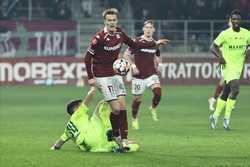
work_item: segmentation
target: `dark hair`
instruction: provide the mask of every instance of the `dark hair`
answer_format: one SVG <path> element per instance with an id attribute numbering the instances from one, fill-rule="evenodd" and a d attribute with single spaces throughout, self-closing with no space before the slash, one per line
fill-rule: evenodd
<path id="1" fill-rule="evenodd" d="M 107 15 L 114 15 L 118 16 L 119 14 L 118 10 L 115 8 L 111 8 L 104 10 L 102 15 L 103 15 L 104 20 L 105 19 Z"/>
<path id="2" fill-rule="evenodd" d="M 70 101 L 67 105 L 67 112 L 70 116 L 71 115 L 74 113 L 75 109 L 82 101 L 81 99 L 78 99 Z"/>
<path id="3" fill-rule="evenodd" d="M 240 10 L 236 9 L 235 9 L 231 12 L 230 17 L 230 18 L 234 15 L 240 15 L 241 17 L 241 13 Z"/>
<path id="4" fill-rule="evenodd" d="M 146 20 L 143 25 L 145 26 L 146 24 L 150 24 L 154 26 L 154 21 L 152 20 Z"/>

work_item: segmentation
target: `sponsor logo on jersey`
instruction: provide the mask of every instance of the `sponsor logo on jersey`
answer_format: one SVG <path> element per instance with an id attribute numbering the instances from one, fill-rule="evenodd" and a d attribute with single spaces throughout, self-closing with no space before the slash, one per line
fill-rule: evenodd
<path id="1" fill-rule="evenodd" d="M 141 52 L 152 53 L 156 53 L 156 49 L 140 49 Z"/>
<path id="2" fill-rule="evenodd" d="M 116 45 L 111 47 L 105 46 L 104 45 L 104 50 L 109 51 L 114 51 L 120 48 L 121 47 L 121 43 L 120 43 Z"/>
<path id="3" fill-rule="evenodd" d="M 246 49 L 246 45 L 229 45 L 229 49 L 232 50 L 237 50 Z"/>

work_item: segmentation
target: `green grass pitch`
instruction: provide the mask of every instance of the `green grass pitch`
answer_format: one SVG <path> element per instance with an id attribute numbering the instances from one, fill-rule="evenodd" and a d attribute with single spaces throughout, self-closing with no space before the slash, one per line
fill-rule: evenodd
<path id="1" fill-rule="evenodd" d="M 160 122 L 152 122 L 148 109 L 151 102 L 151 92 L 147 91 L 143 97 L 143 101 L 140 112 L 140 123 L 141 129 L 137 131 L 129 129 L 129 138 L 137 140 L 140 144 L 141 148 L 140 152 L 123 154 L 107 153 L 88 153 L 80 152 L 72 142 L 67 143 L 60 151 L 50 151 L 49 148 L 62 133 L 68 117 L 65 110 L 65 105 L 70 99 L 83 97 L 88 89 L 88 87 L 80 88 L 65 86 L 59 86 L 43 87 L 37 86 L 30 87 L 26 86 L 8 87 L 1 86 L 0 91 L 1 95 L 0 102 L 0 167 L 81 167 L 90 167 L 94 166 L 107 167 L 116 166 L 114 167 L 127 166 L 135 167 L 182 166 L 206 166 L 233 167 L 250 166 L 250 95 L 249 86 L 241 86 L 241 91 L 238 97 L 237 105 L 235 110 L 232 114 L 231 131 L 224 131 L 220 120 L 218 129 L 214 131 L 209 129 L 208 117 L 210 113 L 208 110 L 207 98 L 213 94 L 214 86 L 167 86 L 163 88 L 163 95 L 161 103 L 158 109 L 160 118 Z M 128 92 L 127 101 L 129 120 L 131 114 L 130 112 L 131 96 Z M 100 93 L 96 99 L 101 99 Z"/>

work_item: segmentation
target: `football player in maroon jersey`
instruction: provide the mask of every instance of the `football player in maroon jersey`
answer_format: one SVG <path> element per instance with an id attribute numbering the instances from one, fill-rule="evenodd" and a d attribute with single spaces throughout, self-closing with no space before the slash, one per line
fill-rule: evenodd
<path id="1" fill-rule="evenodd" d="M 95 36 L 93 37 L 85 55 L 85 63 L 88 76 L 88 81 L 89 85 L 98 87 L 100 91 L 104 96 L 105 100 L 108 101 L 111 107 L 112 111 L 110 115 L 110 119 L 112 127 L 114 139 L 122 147 L 126 148 L 127 144 L 128 127 L 127 118 L 127 114 L 125 106 L 125 98 L 126 92 L 124 84 L 121 76 L 115 74 L 113 67 L 113 63 L 118 57 L 123 43 L 135 49 L 138 49 L 144 47 L 154 47 L 168 43 L 166 39 L 161 39 L 157 41 L 152 41 L 146 44 L 144 43 L 136 43 L 123 32 L 122 29 L 117 27 L 118 21 L 118 13 L 117 9 L 111 8 L 112 9 L 107 9 L 103 12 L 104 22 L 104 28 L 97 32 Z"/>
<path id="2" fill-rule="evenodd" d="M 144 92 L 146 88 L 150 88 L 153 92 L 153 96 L 152 103 L 149 109 L 150 109 L 151 114 L 154 121 L 158 121 L 157 113 L 156 112 L 156 108 L 160 101 L 161 97 L 161 90 L 160 81 L 158 75 L 158 67 L 160 58 L 160 51 L 158 47 L 145 47 L 138 49 L 128 48 L 124 54 L 124 58 L 128 60 L 131 64 L 133 77 L 132 80 L 132 92 L 133 96 L 132 111 L 132 128 L 139 129 L 138 114 L 139 107 L 141 103 L 141 97 Z M 153 39 L 153 35 L 155 31 L 154 23 L 151 19 L 144 22 L 143 30 L 144 34 L 141 36 L 135 39 L 135 43 L 150 43 L 155 40 Z"/>

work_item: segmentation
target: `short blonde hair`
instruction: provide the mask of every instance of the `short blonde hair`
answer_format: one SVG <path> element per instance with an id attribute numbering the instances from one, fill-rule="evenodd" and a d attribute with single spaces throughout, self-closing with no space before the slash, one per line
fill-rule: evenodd
<path id="1" fill-rule="evenodd" d="M 104 20 L 105 19 L 107 15 L 114 15 L 119 16 L 119 13 L 117 9 L 115 8 L 111 8 L 104 10 L 102 15 L 103 15 Z"/>

